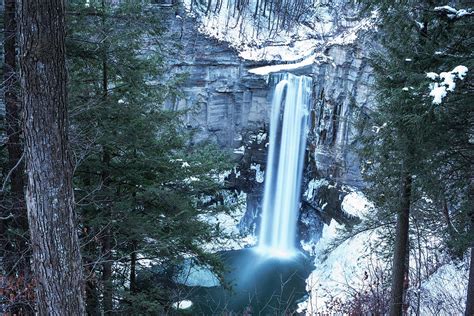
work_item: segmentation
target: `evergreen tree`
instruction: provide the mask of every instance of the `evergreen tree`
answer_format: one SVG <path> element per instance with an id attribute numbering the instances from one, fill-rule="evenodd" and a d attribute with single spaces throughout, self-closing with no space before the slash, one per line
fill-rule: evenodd
<path id="1" fill-rule="evenodd" d="M 429 88 L 430 81 L 426 74 L 431 71 L 449 71 L 461 64 L 470 67 L 472 56 L 472 18 L 468 15 L 464 17 L 442 15 L 442 3 L 437 1 L 415 2 L 405 1 L 401 2 L 375 1 L 367 7 L 380 9 L 384 51 L 376 57 L 373 64 L 377 78 L 375 87 L 379 96 L 377 111 L 371 115 L 369 126 L 374 126 L 373 131 L 366 134 L 362 154 L 365 159 L 366 177 L 370 184 L 371 196 L 382 210 L 388 211 L 387 218 L 397 208 L 396 203 L 406 203 L 409 193 L 411 206 L 398 208 L 405 211 L 398 214 L 393 269 L 391 315 L 400 315 L 402 306 L 402 294 L 404 278 L 400 274 L 400 265 L 404 261 L 405 269 L 403 274 L 407 275 L 408 249 L 403 245 L 404 251 L 398 251 L 400 240 L 407 244 L 409 232 L 408 209 L 412 211 L 412 221 L 429 226 L 448 241 L 454 237 L 462 254 L 466 248 L 458 242 L 466 236 L 472 243 L 472 237 L 469 233 L 469 220 L 467 216 L 472 208 L 472 200 L 468 194 L 472 167 L 472 146 L 469 142 L 469 137 L 472 133 L 472 114 L 469 108 L 472 103 L 472 80 L 470 76 L 460 83 L 454 92 L 450 91 L 442 105 L 434 104 Z M 419 201 L 428 197 L 436 202 L 437 209 L 428 209 Z M 411 189 L 406 185 L 408 181 L 406 174 L 410 176 Z M 401 190 L 396 186 L 402 182 Z M 450 231 L 449 237 L 443 232 Z M 428 212 L 435 213 L 427 217 Z M 439 219 L 446 219 L 445 224 Z"/>
<path id="2" fill-rule="evenodd" d="M 163 59 L 159 13 L 150 6 L 128 2 L 114 5 L 107 1 L 70 1 L 69 43 L 71 84 L 69 88 L 73 113 L 72 131 L 75 136 L 76 168 L 75 185 L 79 211 L 83 221 L 83 243 L 87 274 L 87 292 L 88 314 L 117 312 L 154 314 L 168 310 L 176 293 L 176 285 L 172 274 L 187 256 L 205 265 L 219 267 L 217 259 L 203 250 L 203 246 L 219 233 L 219 227 L 213 227 L 203 221 L 205 215 L 223 210 L 223 206 L 199 201 L 217 196 L 223 187 L 218 175 L 231 166 L 225 154 L 209 144 L 191 144 L 192 131 L 187 130 L 180 120 L 184 112 L 166 110 L 163 105 L 164 100 L 180 95 L 177 86 L 184 76 L 168 77 Z M 152 286 L 145 288 L 139 285 L 152 277 Z M 143 264 L 150 261 L 160 264 L 152 269 Z"/>

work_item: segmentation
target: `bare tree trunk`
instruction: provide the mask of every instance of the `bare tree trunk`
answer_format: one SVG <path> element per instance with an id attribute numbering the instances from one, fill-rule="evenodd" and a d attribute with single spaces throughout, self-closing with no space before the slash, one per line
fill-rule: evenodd
<path id="1" fill-rule="evenodd" d="M 468 286 L 467 292 L 466 305 L 465 316 L 474 316 L 474 243 L 472 239 L 470 244 L 471 249 L 470 258 L 470 268 Z M 470 233 L 472 238 L 474 238 L 474 211 L 472 207 L 474 203 L 474 176 L 473 167 L 471 164 L 471 175 L 470 177 L 468 197 L 469 205 L 471 208 L 469 215 L 471 223 Z"/>
<path id="2" fill-rule="evenodd" d="M 104 289 L 103 294 L 103 307 L 105 315 L 112 315 L 113 311 L 113 304 L 112 269 L 112 254 L 111 239 L 110 235 L 111 233 L 110 229 L 106 229 L 102 242 L 102 250 L 104 261 L 102 265 L 102 280 Z"/>
<path id="3" fill-rule="evenodd" d="M 9 181 L 10 185 L 11 207 L 11 213 L 13 217 L 10 221 L 9 227 L 19 232 L 13 240 L 9 240 L 6 231 L 6 224 L 1 230 L 2 240 L 8 241 L 1 248 L 5 250 L 4 257 L 4 267 L 7 273 L 14 273 L 18 272 L 28 274 L 30 269 L 28 251 L 28 235 L 27 237 L 28 226 L 26 208 L 24 198 L 24 174 L 23 151 L 21 137 L 21 115 L 20 104 L 17 97 L 16 50 L 16 30 L 15 7 L 15 0 L 5 0 L 4 17 L 4 81 L 5 119 L 7 140 L 6 145 L 8 156 L 8 169 L 10 173 Z"/>
<path id="4" fill-rule="evenodd" d="M 466 301 L 466 305 L 465 316 L 470 316 L 474 315 L 474 247 L 471 247 L 470 260 L 470 268 L 468 286 L 467 296 Z"/>
<path id="5" fill-rule="evenodd" d="M 136 241 L 132 241 L 132 247 L 130 269 L 130 292 L 132 293 L 136 293 L 137 289 L 136 271 L 137 257 L 137 243 Z"/>
<path id="6" fill-rule="evenodd" d="M 22 103 L 24 110 L 25 153 L 28 178 L 26 199 L 33 254 L 33 267 L 37 285 L 36 289 L 39 315 L 85 315 L 85 307 L 83 297 L 83 275 L 81 257 L 74 213 L 74 204 L 72 184 L 72 167 L 68 152 L 67 123 L 67 85 L 65 55 L 65 5 L 63 0 L 25 0 L 17 2 L 20 34 L 20 79 L 22 90 Z"/>
<path id="7" fill-rule="evenodd" d="M 401 198 L 400 209 L 397 215 L 397 221 L 392 271 L 391 298 L 390 311 L 389 316 L 397 316 L 402 315 L 404 286 L 407 269 L 408 256 L 409 218 L 411 199 L 411 190 L 412 180 L 411 176 L 405 173 L 402 177 Z"/>
<path id="8" fill-rule="evenodd" d="M 100 308 L 99 297 L 100 297 L 97 286 L 97 280 L 95 275 L 94 266 L 94 261 L 90 257 L 86 256 L 83 259 L 86 266 L 86 272 L 87 274 L 85 279 L 86 283 L 85 285 L 86 299 L 86 315 L 100 315 Z M 90 241 L 88 241 L 85 247 L 92 253 L 93 253 L 94 244 Z M 89 239 L 91 234 L 86 234 Z"/>
<path id="9" fill-rule="evenodd" d="M 111 229 L 109 227 L 104 230 L 104 234 L 102 238 L 102 252 L 104 260 L 102 267 L 103 300 L 104 315 L 112 315 L 113 311 L 113 284 L 112 280 L 113 274 L 112 268 L 113 259 L 112 252 Z M 108 98 L 109 71 L 108 66 L 108 50 L 107 41 L 104 39 L 102 55 L 102 90 L 104 103 Z M 106 190 L 109 187 L 110 177 L 108 170 L 111 158 L 110 156 L 109 149 L 105 146 L 103 146 L 103 152 L 102 163 L 104 167 L 101 177 Z M 106 21 L 106 16 L 105 13 L 102 17 L 102 29 L 104 36 L 108 31 Z M 112 217 L 110 206 L 106 203 L 104 212 L 111 221 Z M 106 0 L 102 0 L 102 6 L 103 12 L 106 12 Z"/>

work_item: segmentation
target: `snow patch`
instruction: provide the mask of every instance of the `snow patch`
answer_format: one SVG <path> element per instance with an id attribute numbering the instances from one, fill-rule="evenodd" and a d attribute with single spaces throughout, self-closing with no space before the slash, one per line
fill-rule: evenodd
<path id="1" fill-rule="evenodd" d="M 462 65 L 458 65 L 452 70 L 448 72 L 442 72 L 439 74 L 432 72 L 426 74 L 427 78 L 434 80 L 438 80 L 438 82 L 430 83 L 430 95 L 433 99 L 432 104 L 441 104 L 444 97 L 446 97 L 448 91 L 453 92 L 456 86 L 455 79 L 463 80 L 467 74 L 468 68 Z"/>
<path id="2" fill-rule="evenodd" d="M 312 65 L 315 61 L 316 54 L 314 54 L 310 56 L 299 62 L 290 64 L 282 64 L 276 65 L 266 66 L 250 69 L 249 72 L 254 74 L 261 75 L 267 75 L 271 73 L 281 72 L 286 71 L 294 70 L 308 66 Z"/>
<path id="3" fill-rule="evenodd" d="M 365 215 L 370 211 L 374 209 L 374 205 L 365 197 L 365 195 L 360 192 L 354 191 L 345 196 L 342 202 L 341 206 L 343 211 L 349 215 L 363 219 L 367 216 Z"/>
<path id="4" fill-rule="evenodd" d="M 379 133 L 381 129 L 385 128 L 387 125 L 386 121 L 382 126 L 375 126 L 377 125 L 372 126 L 372 131 L 377 134 Z"/>
<path id="5" fill-rule="evenodd" d="M 267 139 L 267 133 L 260 132 L 257 136 L 256 138 L 257 142 L 257 144 L 260 144 Z"/>
<path id="6" fill-rule="evenodd" d="M 448 5 L 444 5 L 446 6 L 439 6 L 434 8 L 434 12 L 439 12 L 446 13 L 446 16 L 450 19 L 458 19 L 462 17 L 467 16 L 474 15 L 474 12 L 470 9 L 462 9 L 458 10 Z"/>
<path id="7" fill-rule="evenodd" d="M 467 260 L 459 264 L 453 262 L 449 262 L 441 267 L 426 280 L 422 284 L 420 291 L 421 303 L 421 315 L 462 315 L 464 312 L 469 274 Z"/>
<path id="8" fill-rule="evenodd" d="M 233 150 L 234 154 L 236 154 L 243 155 L 245 152 L 245 147 L 243 144 L 242 146 Z"/>
<path id="9" fill-rule="evenodd" d="M 251 170 L 255 170 L 256 172 L 256 181 L 259 183 L 263 183 L 264 181 L 264 177 L 265 171 L 263 170 L 261 170 L 261 165 L 259 164 L 252 163 L 250 167 Z"/>
<path id="10" fill-rule="evenodd" d="M 331 314 L 331 310 L 328 308 L 332 300 L 337 299 L 343 302 L 350 298 L 351 293 L 347 291 L 348 286 L 355 288 L 361 288 L 365 278 L 365 261 L 361 259 L 364 255 L 369 255 L 367 244 L 377 240 L 377 234 L 374 232 L 367 232 L 361 233 L 350 239 L 342 243 L 327 255 L 325 252 L 335 240 L 338 235 L 338 231 L 344 228 L 333 219 L 328 227 L 327 224 L 323 229 L 322 236 L 318 243 L 314 246 L 314 251 L 317 255 L 315 262 L 316 269 L 312 272 L 306 281 L 306 289 L 309 295 L 308 300 L 299 304 L 298 309 L 298 313 L 307 313 L 305 315 Z"/>
<path id="11" fill-rule="evenodd" d="M 219 286 L 220 284 L 219 280 L 215 274 L 207 267 L 195 264 L 192 259 L 186 259 L 181 271 L 177 276 L 175 281 L 180 284 L 191 286 L 195 286 L 210 287 Z"/>
<path id="12" fill-rule="evenodd" d="M 188 300 L 181 300 L 183 301 L 176 302 L 172 304 L 172 306 L 174 309 L 178 309 L 183 310 L 191 308 L 193 304 L 192 301 Z"/>
<path id="13" fill-rule="evenodd" d="M 304 194 L 304 196 L 306 199 L 307 200 L 312 200 L 314 196 L 314 191 L 319 188 L 325 185 L 327 185 L 330 183 L 325 179 L 312 179 L 308 184 L 307 188 Z"/>

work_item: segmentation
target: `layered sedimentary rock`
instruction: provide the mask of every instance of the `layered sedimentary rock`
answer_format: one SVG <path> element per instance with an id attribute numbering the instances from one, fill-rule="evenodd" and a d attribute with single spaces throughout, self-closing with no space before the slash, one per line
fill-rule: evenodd
<path id="1" fill-rule="evenodd" d="M 314 149 L 314 160 L 320 176 L 330 178 L 343 183 L 355 186 L 361 186 L 360 168 L 357 156 L 354 152 L 357 146 L 355 139 L 359 132 L 356 127 L 357 121 L 361 115 L 365 115 L 373 105 L 374 94 L 370 87 L 374 80 L 368 60 L 371 51 L 363 40 L 347 46 L 337 45 L 327 48 L 326 55 L 330 57 L 330 62 L 314 66 L 312 72 L 314 85 L 313 90 L 314 111 L 315 115 L 313 123 L 314 131 L 310 146 Z"/>
<path id="2" fill-rule="evenodd" d="M 167 106 L 176 109 L 191 109 L 186 120 L 188 127 L 197 129 L 196 141 L 208 139 L 217 143 L 223 147 L 231 149 L 242 147 L 242 134 L 249 130 L 256 130 L 264 126 L 268 121 L 269 95 L 269 88 L 265 78 L 247 73 L 247 69 L 254 67 L 255 63 L 247 62 L 238 57 L 238 53 L 226 43 L 206 36 L 198 32 L 198 22 L 193 18 L 174 14 L 174 9 L 163 8 L 159 11 L 169 12 L 163 15 L 168 31 L 167 36 L 175 39 L 176 46 L 168 47 L 170 73 L 175 74 L 182 73 L 186 78 L 182 87 L 183 97 L 169 102 Z"/>

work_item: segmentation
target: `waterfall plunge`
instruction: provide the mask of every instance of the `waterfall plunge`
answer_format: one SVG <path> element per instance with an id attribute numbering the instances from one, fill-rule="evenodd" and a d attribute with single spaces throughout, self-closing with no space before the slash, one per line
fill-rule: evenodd
<path id="1" fill-rule="evenodd" d="M 311 85 L 312 81 L 310 77 L 285 74 L 278 77 L 279 81 L 275 89 L 272 102 L 272 108 L 270 126 L 270 139 L 265 181 L 263 206 L 259 237 L 259 241 L 257 250 L 263 254 L 278 257 L 292 257 L 296 252 L 295 243 L 297 222 L 301 188 L 301 182 L 309 112 L 311 96 Z"/>

